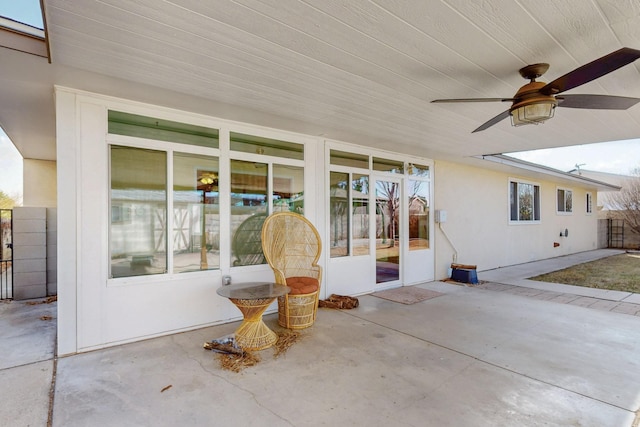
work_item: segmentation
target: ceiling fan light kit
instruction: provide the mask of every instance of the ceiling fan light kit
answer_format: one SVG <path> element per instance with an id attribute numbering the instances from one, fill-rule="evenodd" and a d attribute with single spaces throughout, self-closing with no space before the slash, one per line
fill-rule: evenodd
<path id="1" fill-rule="evenodd" d="M 554 96 L 541 94 L 540 90 L 547 84 L 535 81 L 535 78 L 540 76 L 537 74 L 528 74 L 526 69 L 532 69 L 532 67 L 539 67 L 544 70 L 548 69 L 548 64 L 537 64 L 535 65 L 526 67 L 520 70 L 520 74 L 526 78 L 530 78 L 531 82 L 521 87 L 515 95 L 513 104 L 509 111 L 513 127 L 530 124 L 539 124 L 553 117 L 556 107 L 558 103 Z"/>
<path id="2" fill-rule="evenodd" d="M 512 125 L 516 127 L 529 124 L 539 124 L 553 117 L 556 105 L 556 101 L 552 103 L 548 102 L 541 102 L 539 103 L 529 104 L 510 110 Z"/>
<path id="3" fill-rule="evenodd" d="M 587 109 L 622 110 L 627 109 L 639 102 L 640 98 L 623 97 L 619 96 L 586 94 L 555 96 L 561 93 L 599 78 L 637 60 L 640 56 L 640 50 L 625 47 L 611 53 L 582 66 L 548 83 L 535 81 L 549 69 L 549 64 L 543 63 L 528 65 L 519 70 L 522 77 L 531 81 L 527 84 L 523 85 L 512 98 L 478 98 L 456 99 L 438 99 L 431 101 L 435 103 L 480 102 L 512 102 L 512 107 L 489 120 L 473 131 L 474 133 L 488 128 L 510 116 L 513 127 L 529 124 L 539 124 L 553 117 L 556 107 Z"/>

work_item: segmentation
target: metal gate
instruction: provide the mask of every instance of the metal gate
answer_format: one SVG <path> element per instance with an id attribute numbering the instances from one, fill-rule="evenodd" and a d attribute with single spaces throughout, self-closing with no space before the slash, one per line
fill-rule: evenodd
<path id="1" fill-rule="evenodd" d="M 12 209 L 0 209 L 0 300 L 13 299 L 13 271 L 12 267 L 13 255 L 12 215 Z"/>
<path id="2" fill-rule="evenodd" d="M 608 248 L 617 248 L 621 249 L 624 248 L 624 220 L 618 219 L 609 219 L 608 228 Z"/>

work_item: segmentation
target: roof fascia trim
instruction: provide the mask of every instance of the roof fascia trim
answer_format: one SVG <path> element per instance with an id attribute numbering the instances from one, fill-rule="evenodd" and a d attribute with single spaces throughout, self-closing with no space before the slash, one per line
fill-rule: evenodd
<path id="1" fill-rule="evenodd" d="M 558 178 L 566 179 L 584 184 L 586 184 L 597 187 L 599 190 L 608 191 L 619 191 L 621 187 L 601 181 L 577 175 L 542 165 L 529 162 L 502 154 L 491 154 L 487 155 L 474 156 L 477 158 L 529 171 L 539 173 Z"/>

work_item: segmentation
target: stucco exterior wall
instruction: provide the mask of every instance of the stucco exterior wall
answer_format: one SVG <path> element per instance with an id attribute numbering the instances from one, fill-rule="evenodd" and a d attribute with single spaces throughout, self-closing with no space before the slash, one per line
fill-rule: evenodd
<path id="1" fill-rule="evenodd" d="M 435 161 L 434 209 L 447 211 L 447 221 L 436 226 L 436 278 L 446 278 L 456 250 L 458 263 L 477 265 L 480 271 L 589 250 L 597 249 L 597 214 L 586 214 L 586 191 L 596 192 L 592 189 L 563 185 L 559 187 L 573 190 L 573 212 L 569 214 L 556 213 L 556 192 L 558 185 L 551 181 L 539 180 L 451 162 Z M 514 224 L 509 222 L 509 178 L 540 184 L 541 220 L 537 223 L 527 223 Z M 565 229 L 569 232 L 567 237 L 559 237 Z"/>
<path id="2" fill-rule="evenodd" d="M 43 207 L 48 208 L 57 206 L 57 180 L 56 161 L 51 161 L 28 159 L 23 159 L 23 187 L 24 191 L 23 202 L 23 206 L 28 207 Z"/>

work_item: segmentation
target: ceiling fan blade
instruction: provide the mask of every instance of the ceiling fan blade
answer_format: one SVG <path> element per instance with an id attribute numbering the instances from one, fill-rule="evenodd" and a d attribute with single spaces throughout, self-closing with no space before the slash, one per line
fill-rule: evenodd
<path id="1" fill-rule="evenodd" d="M 574 95 L 565 95 L 557 96 L 558 103 L 558 107 L 590 109 L 619 110 L 625 110 L 640 102 L 640 98 L 604 95 L 584 94 L 578 94 Z"/>
<path id="2" fill-rule="evenodd" d="M 515 100 L 512 98 L 463 98 L 461 99 L 436 99 L 431 101 L 431 103 L 450 103 L 471 102 L 512 102 Z"/>
<path id="3" fill-rule="evenodd" d="M 611 53 L 582 66 L 560 77 L 541 88 L 540 92 L 545 95 L 552 95 L 560 93 L 592 81 L 635 61 L 640 57 L 640 50 L 637 50 L 625 47 Z"/>
<path id="4" fill-rule="evenodd" d="M 505 110 L 505 111 L 494 117 L 477 128 L 471 133 L 482 131 L 498 123 L 509 116 L 509 110 Z"/>

